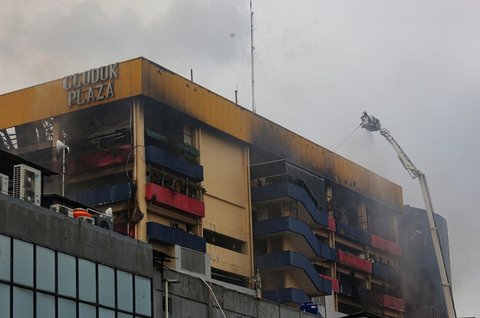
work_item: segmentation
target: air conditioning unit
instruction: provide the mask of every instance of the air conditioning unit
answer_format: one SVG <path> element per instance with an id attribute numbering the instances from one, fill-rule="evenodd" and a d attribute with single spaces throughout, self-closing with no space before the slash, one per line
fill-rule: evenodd
<path id="1" fill-rule="evenodd" d="M 0 175 L 0 193 L 7 195 L 8 195 L 9 177 L 7 175 L 1 174 Z"/>
<path id="2" fill-rule="evenodd" d="M 73 209 L 70 208 L 66 206 L 59 204 L 54 204 L 50 206 L 50 209 L 56 211 L 56 212 L 73 218 Z"/>
<path id="3" fill-rule="evenodd" d="M 24 164 L 14 165 L 13 190 L 14 197 L 18 198 L 22 200 L 30 202 L 36 205 L 40 206 L 41 202 L 41 172 L 38 170 L 28 166 Z"/>
<path id="4" fill-rule="evenodd" d="M 208 279 L 212 278 L 211 277 L 211 267 L 210 258 L 207 254 L 193 250 L 177 245 L 175 245 L 175 252 L 176 262 L 175 269 L 180 272 L 186 273 L 191 275 L 198 276 Z"/>
<path id="5" fill-rule="evenodd" d="M 111 216 L 106 215 L 102 213 L 94 213 L 96 214 L 92 214 L 94 219 L 95 219 L 95 225 L 106 229 L 113 230 L 113 221 Z"/>

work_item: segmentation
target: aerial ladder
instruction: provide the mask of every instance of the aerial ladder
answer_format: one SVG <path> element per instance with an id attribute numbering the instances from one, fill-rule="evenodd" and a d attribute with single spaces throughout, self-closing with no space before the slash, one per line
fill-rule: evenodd
<path id="1" fill-rule="evenodd" d="M 431 234 L 437 265 L 440 273 L 441 285 L 444 297 L 448 318 L 456 318 L 456 315 L 451 287 L 448 278 L 445 265 L 439 238 L 438 231 L 434 217 L 432 201 L 430 195 L 425 174 L 418 170 L 413 163 L 400 146 L 387 129 L 381 127 L 380 121 L 376 118 L 363 112 L 361 119 L 362 121 L 360 126 L 371 132 L 379 131 L 382 136 L 385 137 L 395 150 L 401 163 L 413 179 L 418 178 L 422 192 L 426 210 L 428 222 Z"/>

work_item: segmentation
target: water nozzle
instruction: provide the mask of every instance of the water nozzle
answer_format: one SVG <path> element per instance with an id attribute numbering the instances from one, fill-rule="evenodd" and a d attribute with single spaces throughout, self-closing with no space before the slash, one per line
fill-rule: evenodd
<path id="1" fill-rule="evenodd" d="M 381 125 L 379 119 L 375 118 L 374 116 L 368 115 L 368 114 L 365 110 L 362 114 L 361 118 L 362 122 L 361 123 L 361 127 L 366 129 L 372 132 L 381 130 Z"/>

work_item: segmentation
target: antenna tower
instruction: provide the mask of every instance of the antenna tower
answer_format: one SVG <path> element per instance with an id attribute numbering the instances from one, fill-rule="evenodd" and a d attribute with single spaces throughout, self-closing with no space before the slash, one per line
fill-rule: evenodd
<path id="1" fill-rule="evenodd" d="M 254 70 L 254 49 L 255 51 L 254 42 L 254 30 L 253 17 L 254 13 L 253 11 L 252 0 L 250 0 L 250 7 L 251 37 L 251 75 L 252 81 L 251 79 L 252 87 L 252 112 L 256 113 L 255 98 L 255 89 Z"/>

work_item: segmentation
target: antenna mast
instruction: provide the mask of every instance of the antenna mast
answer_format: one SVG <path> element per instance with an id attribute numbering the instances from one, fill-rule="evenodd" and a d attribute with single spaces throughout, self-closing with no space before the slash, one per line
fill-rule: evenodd
<path id="1" fill-rule="evenodd" d="M 255 85 L 254 76 L 254 49 L 255 51 L 254 42 L 254 35 L 253 30 L 254 32 L 253 17 L 254 14 L 252 4 L 252 0 L 250 0 L 250 5 L 251 35 L 251 75 L 252 81 L 251 79 L 252 87 L 252 112 L 256 113 L 255 98 L 255 90 L 254 83 Z"/>

